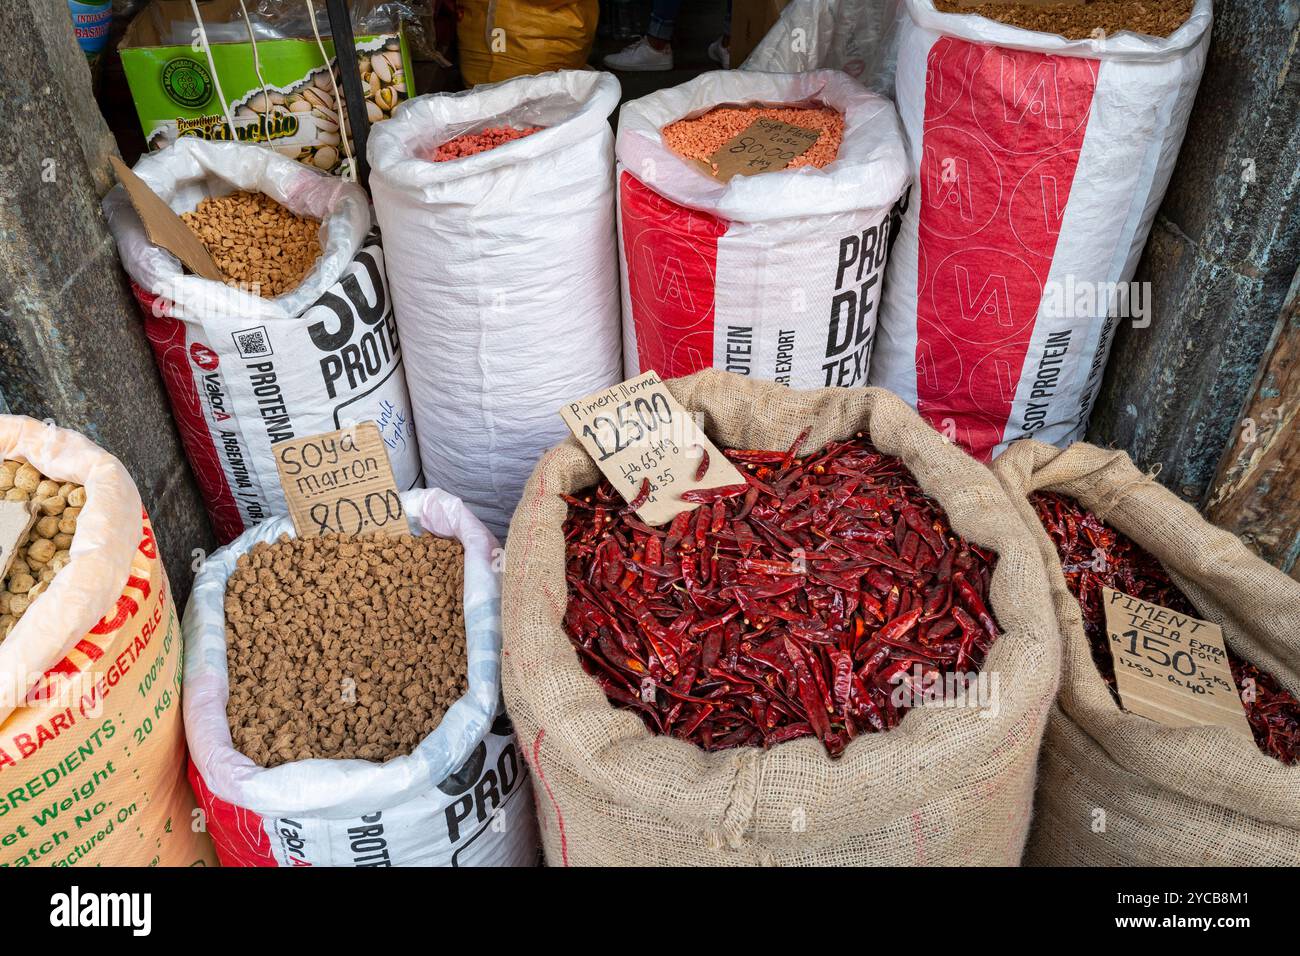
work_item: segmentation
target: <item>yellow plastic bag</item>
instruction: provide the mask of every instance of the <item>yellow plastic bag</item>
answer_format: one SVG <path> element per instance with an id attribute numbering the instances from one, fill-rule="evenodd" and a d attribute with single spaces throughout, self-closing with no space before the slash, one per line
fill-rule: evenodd
<path id="1" fill-rule="evenodd" d="M 0 459 L 23 458 L 48 477 L 84 484 L 87 496 L 70 549 L 71 559 L 0 643 L 0 867 L 47 866 L 189 866 L 216 862 L 207 833 L 196 832 L 195 803 L 185 778 L 185 743 L 180 698 L 182 641 L 173 601 L 154 533 L 131 478 L 117 459 L 76 433 L 17 416 L 0 416 Z"/>
<path id="2" fill-rule="evenodd" d="M 555 70 L 585 68 L 593 41 L 599 16 L 599 0 L 530 0 L 461 0 L 458 4 L 458 40 L 460 67 L 466 85 L 470 86 Z"/>

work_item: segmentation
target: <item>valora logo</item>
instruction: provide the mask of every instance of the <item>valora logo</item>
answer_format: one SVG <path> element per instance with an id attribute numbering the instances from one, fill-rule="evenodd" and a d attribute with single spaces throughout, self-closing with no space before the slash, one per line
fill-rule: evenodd
<path id="1" fill-rule="evenodd" d="M 50 924 L 54 927 L 130 927 L 134 936 L 148 936 L 151 931 L 151 893 L 82 893 L 75 884 L 68 893 L 57 893 L 51 896 Z"/>

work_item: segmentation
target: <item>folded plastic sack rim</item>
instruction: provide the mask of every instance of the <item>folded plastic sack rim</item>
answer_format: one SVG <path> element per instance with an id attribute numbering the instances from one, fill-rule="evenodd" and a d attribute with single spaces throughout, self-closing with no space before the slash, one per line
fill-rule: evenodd
<path id="1" fill-rule="evenodd" d="M 508 79 L 449 94 L 441 93 L 422 95 L 401 103 L 390 119 L 371 128 L 367 151 L 372 173 L 402 184 L 405 189 L 421 189 L 475 176 L 545 155 L 587 138 L 596 127 L 605 124 L 621 98 L 621 85 L 611 73 L 582 70 L 562 70 Z M 569 96 L 574 102 L 574 110 L 568 117 L 533 134 L 455 161 L 434 162 L 418 154 L 442 144 L 476 123 L 499 118 L 505 125 L 511 121 L 511 114 L 532 103 L 559 95 Z"/>
<path id="2" fill-rule="evenodd" d="M 142 289 L 176 303 L 188 316 L 208 311 L 233 313 L 241 310 L 261 318 L 296 317 L 312 306 L 341 276 L 363 244 L 371 224 L 368 196 L 358 184 L 330 175 L 277 153 L 274 149 L 246 143 L 208 141 L 195 137 L 182 137 L 169 146 L 140 158 L 133 171 L 177 213 L 192 211 L 174 197 L 188 184 L 218 180 L 238 190 L 262 192 L 294 213 L 321 220 L 322 255 L 295 288 L 277 297 L 261 297 L 224 283 L 185 274 L 180 261 L 168 251 L 149 242 L 142 223 L 120 183 L 104 197 L 103 208 L 126 271 Z"/>
<path id="3" fill-rule="evenodd" d="M 52 426 L 26 416 L 0 415 L 0 459 L 22 458 L 50 479 L 82 484 L 87 494 L 69 550 L 70 562 L 35 599 L 7 637 L 0 640 L 0 724 L 4 723 L 40 679 L 40 675 L 63 659 L 105 615 L 110 615 L 128 580 L 143 532 L 143 509 L 139 493 L 124 465 L 115 457 L 75 431 Z M 164 587 L 162 575 L 152 585 Z"/>
<path id="4" fill-rule="evenodd" d="M 910 168 L 897 114 L 891 101 L 871 92 L 840 70 L 818 70 L 791 74 L 732 71 L 711 71 L 676 87 L 661 90 L 625 104 L 620 112 L 616 151 L 619 163 L 633 176 L 673 202 L 733 221 L 758 222 L 891 207 L 910 182 Z M 837 159 L 820 169 L 805 167 L 734 178 L 718 183 L 664 144 L 661 129 L 667 124 L 724 103 L 801 103 L 817 99 L 844 113 L 845 128 Z"/>
<path id="5" fill-rule="evenodd" d="M 186 735 L 193 762 L 209 790 L 219 799 L 264 816 L 307 816 L 337 819 L 392 808 L 427 793 L 464 764 L 491 729 L 500 704 L 500 575 L 492 563 L 499 547 L 497 540 L 460 499 L 437 488 L 404 492 L 401 496 L 413 533 L 433 533 L 457 538 L 465 547 L 464 595 L 469 688 L 410 754 L 379 763 L 370 760 L 310 758 L 263 769 L 234 747 L 226 714 L 229 693 L 224 606 L 225 586 L 238 558 L 259 542 L 273 542 L 282 534 L 297 537 L 290 517 L 276 517 L 252 528 L 207 559 L 194 582 L 183 625 L 185 650 L 183 696 Z"/>
<path id="6" fill-rule="evenodd" d="M 1175 59 L 1183 55 L 1207 34 L 1212 24 L 1212 0 L 1195 0 L 1190 17 L 1167 38 L 1157 38 L 1126 30 L 1097 39 L 1070 40 L 1056 34 L 1029 30 L 973 14 L 942 13 L 936 9 L 932 0 L 905 0 L 908 12 L 916 26 L 944 35 L 983 44 L 1050 54 L 1102 60 L 1150 62 Z"/>

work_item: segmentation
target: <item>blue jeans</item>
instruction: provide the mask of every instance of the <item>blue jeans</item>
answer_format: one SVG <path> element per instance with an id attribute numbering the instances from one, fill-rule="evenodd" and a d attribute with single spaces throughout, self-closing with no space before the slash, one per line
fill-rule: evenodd
<path id="1" fill-rule="evenodd" d="M 654 0 L 647 33 L 651 37 L 665 41 L 671 40 L 673 32 L 675 19 L 683 4 L 684 0 Z M 731 0 L 727 0 L 726 9 L 726 25 L 723 32 L 729 35 L 730 31 Z"/>

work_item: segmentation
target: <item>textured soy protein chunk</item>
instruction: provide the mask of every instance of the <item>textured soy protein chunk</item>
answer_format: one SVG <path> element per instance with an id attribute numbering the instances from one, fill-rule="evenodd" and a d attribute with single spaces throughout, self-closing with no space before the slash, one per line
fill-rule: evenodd
<path id="1" fill-rule="evenodd" d="M 542 126 L 534 126 L 524 129 L 517 129 L 509 127 L 492 127 L 477 133 L 467 134 L 453 138 L 437 147 L 432 158 L 433 162 L 444 162 L 469 156 L 484 152 L 505 144 L 531 135 L 542 130 Z"/>
<path id="2" fill-rule="evenodd" d="M 227 652 L 230 687 L 227 714 L 235 747 L 263 768 L 309 758 L 385 760 L 408 753 L 439 725 L 448 708 L 465 694 L 468 686 L 463 601 L 464 552 L 460 542 L 428 535 L 321 536 L 260 543 L 240 558 L 228 582 L 225 599 Z"/>
<path id="3" fill-rule="evenodd" d="M 1060 35 L 1069 39 L 1089 38 L 1099 31 L 1105 34 L 1129 31 L 1162 38 L 1169 36 L 1190 17 L 1194 0 L 1094 0 L 1081 4 L 1022 5 L 1016 4 L 988 3 L 964 7 L 955 0 L 934 0 L 939 12 L 978 15 L 1024 29 Z"/>
<path id="4" fill-rule="evenodd" d="M 697 117 L 679 120 L 664 126 L 662 132 L 665 144 L 673 151 L 687 158 L 707 162 L 716 151 L 735 136 L 743 132 L 758 118 L 771 118 L 799 127 L 818 130 L 820 134 L 816 142 L 806 151 L 792 160 L 786 168 L 790 169 L 808 166 L 822 168 L 835 160 L 844 134 L 843 115 L 830 107 L 737 107 L 723 106 L 715 108 Z"/>
<path id="5" fill-rule="evenodd" d="M 47 477 L 29 463 L 19 460 L 0 461 L 0 494 L 5 500 L 31 503 L 36 519 L 25 541 L 18 543 L 12 563 L 0 586 L 0 640 L 7 636 L 32 604 L 71 560 L 70 549 L 77 527 L 78 518 L 86 502 L 84 486 Z"/>
<path id="6" fill-rule="evenodd" d="M 182 218 L 204 244 L 229 285 L 253 286 L 262 297 L 274 297 L 294 290 L 320 257 L 319 222 L 293 213 L 265 194 L 242 191 L 223 196 L 203 199 L 194 211 L 182 214 Z"/>

